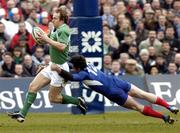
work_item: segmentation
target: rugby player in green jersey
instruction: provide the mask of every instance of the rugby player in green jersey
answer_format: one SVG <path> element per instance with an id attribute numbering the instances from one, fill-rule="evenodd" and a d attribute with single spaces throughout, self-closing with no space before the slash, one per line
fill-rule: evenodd
<path id="1" fill-rule="evenodd" d="M 54 30 L 50 32 L 48 36 L 44 34 L 38 34 L 40 40 L 48 44 L 49 44 L 51 60 L 52 61 L 50 64 L 37 74 L 33 81 L 30 83 L 27 95 L 24 104 L 23 108 L 20 111 L 16 112 L 9 112 L 8 114 L 11 118 L 15 119 L 19 122 L 23 122 L 24 121 L 29 109 L 34 102 L 36 98 L 37 92 L 45 86 L 49 84 L 50 84 L 49 91 L 49 98 L 50 102 L 54 103 L 71 104 L 76 104 L 84 115 L 86 112 L 86 107 L 84 99 L 80 97 L 77 98 L 61 94 L 61 92 L 64 87 L 66 83 L 64 79 L 58 75 L 57 71 L 52 71 L 51 68 L 51 64 L 56 64 L 61 68 L 67 71 L 69 71 L 69 67 L 67 62 L 68 58 L 68 54 L 70 37 L 70 30 L 68 24 L 67 26 L 68 16 L 66 12 L 66 11 L 60 8 L 53 15 L 52 22 L 54 26 Z"/>

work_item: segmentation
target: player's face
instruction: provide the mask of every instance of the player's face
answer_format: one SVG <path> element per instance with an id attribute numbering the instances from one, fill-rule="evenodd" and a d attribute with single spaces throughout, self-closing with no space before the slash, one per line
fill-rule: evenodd
<path id="1" fill-rule="evenodd" d="M 61 14 L 55 13 L 54 12 L 52 21 L 53 23 L 55 28 L 58 28 L 60 25 L 60 19 L 59 18 L 60 16 L 59 15 Z"/>

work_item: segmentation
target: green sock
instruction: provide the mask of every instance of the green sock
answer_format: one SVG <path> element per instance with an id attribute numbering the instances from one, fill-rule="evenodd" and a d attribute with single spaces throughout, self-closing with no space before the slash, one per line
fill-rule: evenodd
<path id="1" fill-rule="evenodd" d="M 20 112 L 22 115 L 26 116 L 30 107 L 31 107 L 32 103 L 34 103 L 34 102 L 36 98 L 37 93 L 28 92 L 28 93 L 25 100 L 23 107 Z"/>
<path id="2" fill-rule="evenodd" d="M 62 104 L 73 104 L 78 105 L 79 103 L 79 102 L 78 98 L 70 96 L 63 94 L 61 94 L 63 98 Z"/>

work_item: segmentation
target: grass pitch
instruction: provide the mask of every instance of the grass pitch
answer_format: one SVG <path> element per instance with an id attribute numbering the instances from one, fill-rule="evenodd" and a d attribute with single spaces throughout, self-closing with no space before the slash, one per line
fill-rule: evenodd
<path id="1" fill-rule="evenodd" d="M 172 125 L 166 124 L 162 121 L 163 120 L 147 117 L 135 112 L 110 112 L 110 113 L 82 116 L 84 115 L 74 115 L 66 113 L 29 113 L 24 123 L 19 123 L 16 121 L 11 119 L 5 114 L 0 114 L 0 133 L 180 133 L 180 118 L 180 114 L 176 117 L 179 121 L 178 121 Z"/>

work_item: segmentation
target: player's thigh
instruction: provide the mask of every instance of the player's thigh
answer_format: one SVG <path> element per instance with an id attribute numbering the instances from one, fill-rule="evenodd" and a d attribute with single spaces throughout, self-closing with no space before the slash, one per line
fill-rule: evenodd
<path id="1" fill-rule="evenodd" d="M 56 87 L 65 87 L 66 83 L 66 82 L 63 77 L 62 77 L 55 71 L 51 71 L 50 69 L 51 73 L 50 71 L 50 76 L 51 80 L 50 85 Z M 61 65 L 57 65 L 62 69 L 68 71 L 69 71 L 69 67 L 67 63 L 65 63 Z"/>
<path id="2" fill-rule="evenodd" d="M 137 111 L 142 112 L 144 108 L 144 105 L 141 104 L 134 99 L 132 99 L 134 98 L 128 95 L 128 97 L 126 101 L 123 106 L 124 107 L 130 109 L 136 110 Z"/>
<path id="3" fill-rule="evenodd" d="M 49 79 L 42 74 L 40 72 L 33 80 L 30 84 L 29 87 L 29 91 L 32 92 L 36 92 L 40 90 L 42 88 L 50 83 L 50 79 Z"/>
<path id="4" fill-rule="evenodd" d="M 143 90 L 142 90 L 136 86 L 132 84 L 131 87 L 130 91 L 128 93 L 130 96 L 140 98 L 144 98 L 146 96 L 147 92 Z"/>

